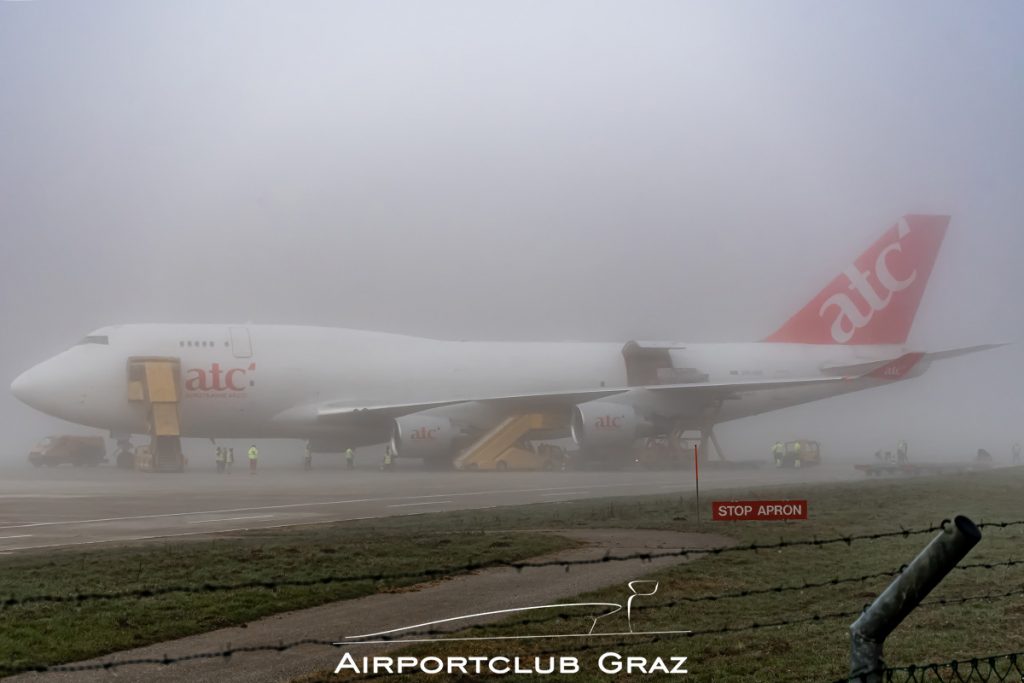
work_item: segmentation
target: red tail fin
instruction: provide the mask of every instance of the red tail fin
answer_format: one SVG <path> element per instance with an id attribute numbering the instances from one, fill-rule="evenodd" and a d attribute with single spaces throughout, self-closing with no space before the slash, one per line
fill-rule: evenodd
<path id="1" fill-rule="evenodd" d="M 812 300 L 765 341 L 816 344 L 900 344 L 905 343 L 949 222 L 949 216 L 925 215 L 907 215 L 885 232 L 883 236 L 849 266 Z"/>

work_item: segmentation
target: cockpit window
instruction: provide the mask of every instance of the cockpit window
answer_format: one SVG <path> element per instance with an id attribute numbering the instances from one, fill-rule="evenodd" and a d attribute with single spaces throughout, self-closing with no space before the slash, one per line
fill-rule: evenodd
<path id="1" fill-rule="evenodd" d="M 109 345 L 109 337 L 105 335 L 90 335 L 83 338 L 77 345 L 96 344 Z"/>

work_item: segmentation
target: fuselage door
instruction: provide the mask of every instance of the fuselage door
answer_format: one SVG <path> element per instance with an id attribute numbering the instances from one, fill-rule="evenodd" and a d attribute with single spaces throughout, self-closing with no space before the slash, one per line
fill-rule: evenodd
<path id="1" fill-rule="evenodd" d="M 239 358 L 250 358 L 252 355 L 252 348 L 250 336 L 247 328 L 243 327 L 230 327 L 230 334 L 231 344 L 234 357 Z"/>

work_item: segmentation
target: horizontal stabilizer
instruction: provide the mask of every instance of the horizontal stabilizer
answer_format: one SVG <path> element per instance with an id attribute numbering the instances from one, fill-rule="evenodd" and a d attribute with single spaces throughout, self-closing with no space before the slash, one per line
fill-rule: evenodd
<path id="1" fill-rule="evenodd" d="M 906 377 L 926 354 L 919 352 L 905 354 L 884 364 L 866 375 L 864 377 L 875 379 L 897 380 Z"/>
<path id="2" fill-rule="evenodd" d="M 936 352 L 928 352 L 926 356 L 928 360 L 938 360 L 950 358 L 1007 346 L 1009 343 L 994 343 L 957 348 Z"/>
<path id="3" fill-rule="evenodd" d="M 907 364 L 916 356 L 915 364 L 922 360 L 926 363 L 936 360 L 946 359 L 1006 346 L 1006 343 L 995 343 L 956 348 L 935 352 L 922 352 L 908 353 L 897 358 L 846 365 L 838 365 L 824 366 L 820 369 L 825 373 L 831 375 L 840 375 L 848 377 L 881 377 L 891 379 L 897 377 L 893 373 L 898 371 L 889 366 L 896 364 Z"/>

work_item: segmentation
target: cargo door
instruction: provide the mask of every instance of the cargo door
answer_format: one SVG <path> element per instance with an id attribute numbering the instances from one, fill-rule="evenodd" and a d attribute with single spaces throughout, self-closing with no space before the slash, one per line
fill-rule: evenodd
<path id="1" fill-rule="evenodd" d="M 237 358 L 250 358 L 252 355 L 252 349 L 250 336 L 247 328 L 243 327 L 230 327 L 230 336 L 233 355 Z"/>

